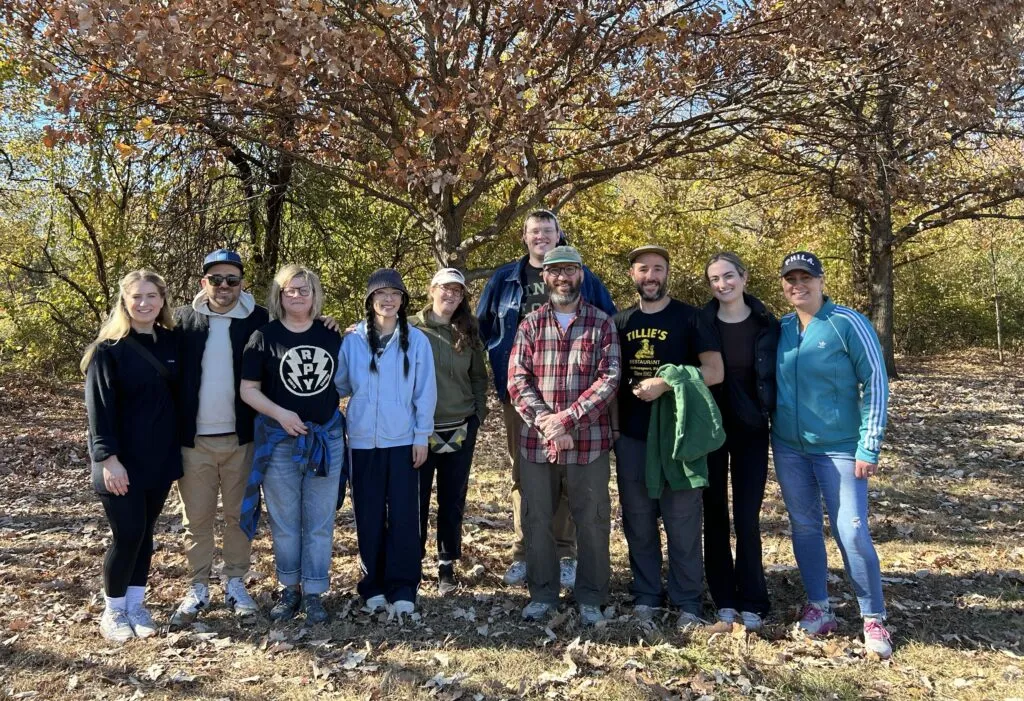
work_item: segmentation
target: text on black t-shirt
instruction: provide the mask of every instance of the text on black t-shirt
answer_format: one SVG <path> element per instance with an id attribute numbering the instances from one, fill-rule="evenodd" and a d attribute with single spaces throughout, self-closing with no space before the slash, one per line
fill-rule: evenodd
<path id="1" fill-rule="evenodd" d="M 520 322 L 528 314 L 534 311 L 548 301 L 548 293 L 542 275 L 542 269 L 534 267 L 528 263 L 524 267 L 524 285 L 519 314 Z"/>

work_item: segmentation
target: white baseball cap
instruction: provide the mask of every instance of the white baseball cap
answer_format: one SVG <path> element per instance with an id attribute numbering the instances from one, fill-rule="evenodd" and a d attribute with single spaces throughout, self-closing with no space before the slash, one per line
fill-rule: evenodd
<path id="1" fill-rule="evenodd" d="M 465 290 L 466 286 L 464 275 L 457 268 L 442 268 L 435 273 L 430 283 L 431 287 L 444 284 L 455 283 L 460 284 Z"/>

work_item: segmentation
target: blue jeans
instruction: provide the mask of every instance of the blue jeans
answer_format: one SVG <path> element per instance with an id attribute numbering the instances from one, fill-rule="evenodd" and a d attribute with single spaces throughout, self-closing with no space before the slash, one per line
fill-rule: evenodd
<path id="1" fill-rule="evenodd" d="M 344 462 L 345 444 L 340 426 L 336 434 L 331 432 L 328 443 L 331 453 L 331 463 L 326 476 L 318 477 L 310 470 L 304 470 L 291 459 L 294 439 L 290 438 L 282 441 L 275 446 L 263 483 L 263 493 L 269 517 L 277 577 L 283 586 L 301 585 L 304 594 L 321 594 L 327 591 L 332 554 L 335 512 L 338 505 L 339 484 Z"/>
<path id="2" fill-rule="evenodd" d="M 855 457 L 851 454 L 808 454 L 797 451 L 773 439 L 772 444 L 775 469 L 791 524 L 793 551 L 809 601 L 824 601 L 828 600 L 827 583 L 827 566 L 822 505 L 823 499 L 831 527 L 859 603 L 861 616 L 886 617 L 879 561 L 868 528 L 868 480 L 855 478 Z"/>

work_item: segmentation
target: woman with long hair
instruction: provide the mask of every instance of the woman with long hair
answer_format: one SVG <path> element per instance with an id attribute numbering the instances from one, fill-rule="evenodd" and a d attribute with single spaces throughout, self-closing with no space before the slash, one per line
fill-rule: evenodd
<path id="1" fill-rule="evenodd" d="M 413 613 L 421 574 L 419 475 L 416 470 L 426 462 L 436 400 L 433 357 L 426 335 L 408 323 L 409 295 L 397 270 L 381 268 L 370 275 L 364 300 L 365 318 L 343 339 L 335 382 L 341 397 L 351 396 L 346 412 L 352 456 L 351 482 L 358 543 L 363 575 L 357 589 L 371 612 L 391 606 L 398 615 Z"/>
<path id="2" fill-rule="evenodd" d="M 887 418 L 888 379 L 879 341 L 871 323 L 860 313 L 837 304 L 824 294 L 824 269 L 815 254 L 800 250 L 785 257 L 780 270 L 783 294 L 795 311 L 783 316 L 776 361 L 777 401 L 772 423 L 772 450 L 776 473 L 790 520 L 792 545 L 807 597 L 798 625 L 810 637 L 834 632 L 838 625 L 828 598 L 828 574 L 823 527 L 822 501 L 827 511 L 832 530 L 859 603 L 866 649 L 886 659 L 892 652 L 890 637 L 883 623 L 886 615 L 879 561 L 868 528 L 868 479 L 877 472 Z"/>
<path id="3" fill-rule="evenodd" d="M 470 472 L 478 430 L 487 414 L 486 400 L 488 380 L 478 322 L 472 311 L 464 276 L 456 268 L 443 268 L 434 275 L 428 290 L 428 305 L 409 321 L 426 334 L 433 356 L 437 389 L 437 404 L 434 415 L 434 430 L 429 440 L 427 459 L 419 469 L 420 483 L 420 537 L 424 556 L 427 538 L 429 508 L 435 473 L 437 480 L 437 532 L 438 590 L 443 595 L 458 587 L 453 563 L 461 557 L 461 532 Z"/>
<path id="4" fill-rule="evenodd" d="M 248 496 L 261 485 L 269 516 L 277 578 L 282 588 L 277 602 L 270 611 L 271 621 L 289 620 L 302 608 L 307 625 L 329 621 L 321 596 L 328 590 L 333 541 L 334 519 L 342 488 L 345 451 L 344 422 L 339 409 L 340 400 L 333 381 L 341 337 L 319 319 L 325 297 L 318 275 L 304 266 L 289 263 L 276 274 L 269 290 L 267 306 L 272 321 L 252 335 L 243 354 L 240 398 L 259 412 L 255 423 L 253 468 L 243 506 L 242 526 L 252 538 L 256 528 L 247 508 L 258 507 Z"/>
<path id="5" fill-rule="evenodd" d="M 120 280 L 118 298 L 94 342 L 86 350 L 80 366 L 86 376 L 85 389 L 93 486 L 104 509 L 112 535 L 103 565 L 105 607 L 100 620 L 100 632 L 107 640 L 123 642 L 133 637 L 147 637 L 157 634 L 156 626 L 144 602 L 153 549 L 153 530 L 173 482 L 183 474 L 176 422 L 175 387 L 177 376 L 177 346 L 164 278 L 151 270 L 136 270 Z"/>
<path id="6" fill-rule="evenodd" d="M 725 371 L 724 382 L 711 388 L 722 415 L 727 440 L 721 448 L 708 456 L 708 486 L 703 493 L 705 575 L 712 598 L 718 611 L 718 620 L 726 623 L 741 622 L 749 630 L 759 630 L 770 606 L 762 559 L 760 517 L 768 471 L 769 439 L 769 417 L 775 403 L 775 357 L 779 334 L 779 323 L 761 301 L 746 292 L 748 277 L 746 266 L 734 252 L 721 252 L 711 257 L 704 270 L 712 298 L 702 310 L 706 327 L 717 336 L 722 352 Z M 735 562 L 730 543 L 730 520 L 729 493 L 731 477 L 732 520 L 736 535 Z"/>

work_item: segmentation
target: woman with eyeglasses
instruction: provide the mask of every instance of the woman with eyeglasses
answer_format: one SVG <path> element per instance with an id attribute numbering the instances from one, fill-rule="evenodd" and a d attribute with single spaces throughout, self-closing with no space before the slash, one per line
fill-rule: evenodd
<path id="1" fill-rule="evenodd" d="M 271 621 L 289 620 L 302 608 L 307 625 L 330 620 L 320 596 L 328 590 L 335 514 L 344 484 L 343 477 L 345 452 L 344 421 L 339 409 L 340 399 L 333 380 L 342 337 L 318 319 L 325 299 L 318 275 L 303 266 L 292 264 L 284 266 L 274 277 L 266 303 L 272 321 L 252 335 L 243 355 L 240 397 L 259 413 L 255 423 L 253 468 L 243 504 L 242 527 L 252 539 L 259 511 L 258 496 L 261 486 L 269 517 L 277 577 L 282 587 L 278 601 L 269 612 Z"/>
<path id="2" fill-rule="evenodd" d="M 462 525 L 470 471 L 478 429 L 487 414 L 486 400 L 488 380 L 478 322 L 472 311 L 464 276 L 456 268 L 443 268 L 434 275 L 428 291 L 428 305 L 409 321 L 426 334 L 433 356 L 437 389 L 437 404 L 434 415 L 434 430 L 429 440 L 427 459 L 419 469 L 420 483 L 420 537 L 424 556 L 427 538 L 429 508 L 435 473 L 437 480 L 437 530 L 438 592 L 443 595 L 458 587 L 453 563 L 461 557 Z"/>
<path id="3" fill-rule="evenodd" d="M 828 597 L 828 574 L 822 512 L 823 502 L 863 619 L 863 633 L 866 649 L 886 659 L 892 652 L 890 637 L 883 623 L 886 615 L 879 561 L 868 527 L 868 480 L 877 470 L 887 419 L 888 380 L 879 340 L 870 322 L 858 312 L 837 304 L 824 294 L 824 269 L 815 254 L 801 250 L 785 257 L 780 270 L 783 295 L 795 310 L 783 317 L 776 361 L 777 400 L 771 429 L 773 461 L 790 522 L 792 546 L 808 600 L 797 626 L 810 636 L 826 635 L 839 627 Z"/>
<path id="4" fill-rule="evenodd" d="M 433 356 L 426 336 L 407 322 L 409 295 L 397 270 L 380 268 L 370 276 L 363 305 L 367 316 L 344 338 L 338 360 L 336 386 L 341 397 L 351 397 L 346 410 L 349 440 L 352 450 L 351 484 L 359 550 L 363 576 L 357 587 L 370 613 L 389 607 L 399 615 L 413 613 L 421 574 L 422 546 L 420 538 L 420 478 L 417 470 L 427 461 L 429 436 L 433 433 L 436 396 Z"/>
<path id="5" fill-rule="evenodd" d="M 93 468 L 92 483 L 108 519 L 112 537 L 103 563 L 104 607 L 99 630 L 105 639 L 122 643 L 134 637 L 151 637 L 158 632 L 144 601 L 153 550 L 153 531 L 173 482 L 182 475 L 181 453 L 178 442 L 175 399 L 178 370 L 178 347 L 171 310 L 167 303 L 167 285 L 161 276 L 147 269 L 130 272 L 120 281 L 118 298 L 96 339 L 87 349 L 79 366 L 86 376 L 85 391 L 88 420 L 88 445 Z"/>

